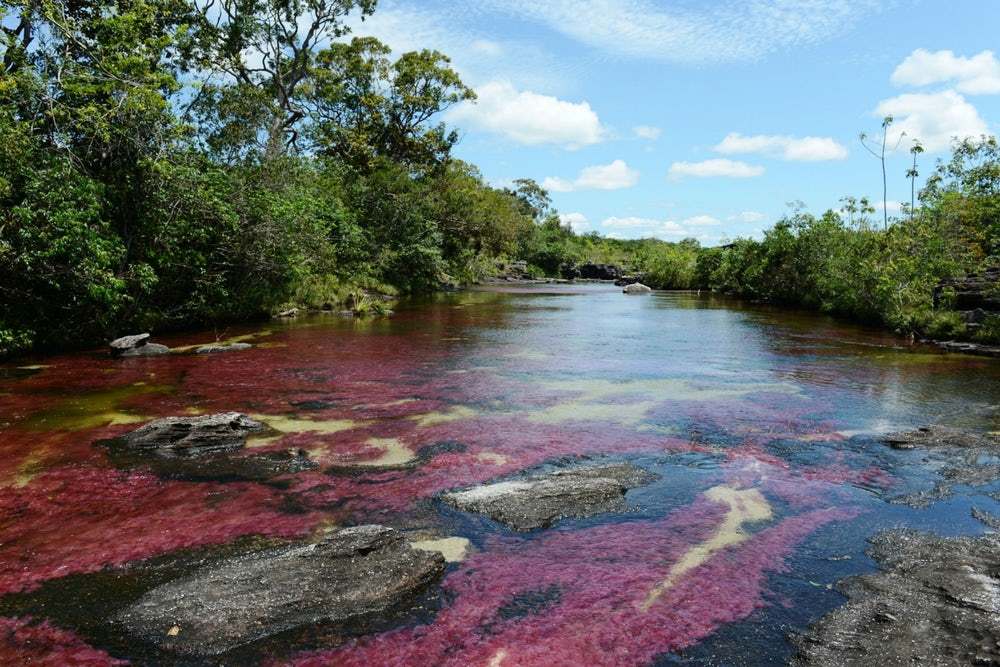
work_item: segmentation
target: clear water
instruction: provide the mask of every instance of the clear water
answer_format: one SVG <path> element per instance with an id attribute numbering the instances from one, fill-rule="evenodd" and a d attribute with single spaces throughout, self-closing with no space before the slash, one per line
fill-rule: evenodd
<path id="1" fill-rule="evenodd" d="M 920 451 L 898 452 L 878 443 L 876 434 L 931 422 L 1000 431 L 1000 364 L 990 359 L 948 354 L 826 318 L 687 293 L 626 296 L 608 285 L 494 289 L 462 293 L 404 306 L 391 319 L 365 322 L 325 316 L 160 339 L 174 348 L 233 337 L 256 344 L 249 352 L 113 360 L 101 353 L 65 355 L 0 368 L 0 660 L 54 664 L 188 664 L 124 637 L 105 620 L 149 588 L 211 560 L 283 540 L 313 539 L 331 527 L 382 522 L 453 559 L 441 586 L 401 613 L 352 627 L 305 629 L 242 650 L 226 664 L 369 665 L 562 665 L 783 664 L 795 650 L 787 637 L 844 601 L 831 584 L 874 567 L 863 552 L 869 535 L 900 524 L 951 535 L 981 532 L 970 507 L 997 512 L 994 487 L 956 488 L 955 495 L 916 509 L 892 501 L 902 495 L 930 489 L 939 481 L 940 462 Z M 243 411 L 269 424 L 270 432 L 249 442 L 256 453 L 302 448 L 320 467 L 265 482 L 165 479 L 146 469 L 115 467 L 100 442 L 157 416 Z M 440 493 L 529 470 L 579 461 L 631 461 L 659 475 L 658 481 L 628 493 L 629 510 L 520 534 L 441 504 Z"/>

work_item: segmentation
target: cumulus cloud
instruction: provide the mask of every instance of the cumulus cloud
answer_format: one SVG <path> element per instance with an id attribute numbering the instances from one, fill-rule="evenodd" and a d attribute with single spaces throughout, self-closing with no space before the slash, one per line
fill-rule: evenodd
<path id="1" fill-rule="evenodd" d="M 547 177 L 542 184 L 545 189 L 555 192 L 568 192 L 582 190 L 615 190 L 629 188 L 635 186 L 639 180 L 639 171 L 629 168 L 625 161 L 618 159 L 607 165 L 597 165 L 584 168 L 575 180 L 568 180 L 556 177 Z"/>
<path id="2" fill-rule="evenodd" d="M 719 220 L 712 216 L 708 215 L 699 215 L 687 218 L 682 221 L 681 225 L 686 227 L 691 226 L 711 226 L 721 224 Z"/>
<path id="3" fill-rule="evenodd" d="M 579 233 L 590 230 L 590 225 L 589 221 L 584 214 L 577 212 L 570 213 L 560 214 L 560 222 L 565 226 L 569 226 L 574 232 Z"/>
<path id="4" fill-rule="evenodd" d="M 748 136 L 737 133 L 729 133 L 713 150 L 725 154 L 761 154 L 780 158 L 789 161 L 821 161 L 846 159 L 848 153 L 847 149 L 832 138 L 811 136 L 799 138 L 783 135 L 756 135 Z"/>
<path id="5" fill-rule="evenodd" d="M 898 65 L 891 76 L 892 83 L 898 86 L 924 86 L 941 83 L 949 84 L 960 92 L 972 95 L 981 94 L 1000 94 L 1000 62 L 992 51 L 987 50 L 970 57 L 956 56 L 950 49 L 932 52 L 924 49 L 917 49 Z"/>
<path id="6" fill-rule="evenodd" d="M 764 167 L 726 159 L 711 159 L 698 162 L 676 162 L 671 165 L 668 172 L 668 176 L 673 179 L 679 179 L 685 177 L 715 177 L 748 178 L 760 176 L 765 172 Z"/>
<path id="7" fill-rule="evenodd" d="M 645 125 L 639 125 L 634 127 L 633 128 L 633 132 L 636 137 L 640 139 L 652 141 L 658 140 L 662 133 L 662 129 L 658 127 Z"/>
<path id="8" fill-rule="evenodd" d="M 764 214 L 756 211 L 744 211 L 729 217 L 729 220 L 747 223 L 753 223 L 763 221 L 766 217 Z"/>
<path id="9" fill-rule="evenodd" d="M 614 238 L 658 238 L 663 240 L 676 241 L 686 238 L 707 239 L 708 237 L 704 232 L 704 227 L 721 224 L 719 220 L 709 215 L 699 215 L 690 217 L 679 222 L 672 220 L 661 220 L 636 216 L 624 217 L 608 217 L 600 225 L 608 231 L 608 235 Z"/>
<path id="10" fill-rule="evenodd" d="M 449 115 L 450 120 L 502 135 L 518 143 L 526 145 L 555 144 L 571 150 L 598 143 L 604 139 L 606 132 L 597 115 L 587 102 L 569 102 L 557 98 L 528 91 L 520 91 L 508 82 L 491 82 L 477 89 L 478 100 L 474 103 L 468 102 L 458 106 Z"/>
<path id="11" fill-rule="evenodd" d="M 879 8 L 879 0 L 782 0 L 774 2 L 706 2 L 666 3 L 652 0 L 471 0 L 475 5 L 542 23 L 554 30 L 593 47 L 621 56 L 667 60 L 677 62 L 717 62 L 758 59 L 768 54 L 791 47 L 829 41 Z"/>
<path id="12" fill-rule="evenodd" d="M 927 151 L 941 151 L 949 149 L 953 140 L 989 134 L 988 126 L 979 114 L 976 108 L 961 95 L 951 89 L 933 94 L 915 93 L 905 94 L 882 101 L 875 110 L 875 115 L 882 117 L 891 115 L 896 119 L 889 132 L 889 143 L 898 143 L 901 133 L 905 132 L 907 138 L 919 140 Z"/>

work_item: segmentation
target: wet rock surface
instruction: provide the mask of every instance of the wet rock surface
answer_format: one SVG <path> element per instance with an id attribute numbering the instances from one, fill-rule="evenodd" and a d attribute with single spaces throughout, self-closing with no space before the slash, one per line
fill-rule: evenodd
<path id="1" fill-rule="evenodd" d="M 370 525 L 338 530 L 316 544 L 288 546 L 234 558 L 150 590 L 115 618 L 115 622 L 137 639 L 183 655 L 200 656 L 219 655 L 264 638 L 308 625 L 352 621 L 400 607 L 438 580 L 445 570 L 445 560 L 437 553 L 412 549 L 399 532 L 383 526 Z"/>
<path id="2" fill-rule="evenodd" d="M 194 457 L 235 451 L 242 448 L 249 434 L 263 429 L 263 425 L 240 413 L 233 412 L 191 417 L 169 417 L 153 421 L 121 437 L 119 441 L 124 448 L 137 452 L 143 452 L 162 457 Z"/>
<path id="3" fill-rule="evenodd" d="M 194 481 L 262 481 L 278 476 L 316 468 L 317 464 L 309 459 L 304 450 L 294 449 L 285 451 L 245 454 L 245 444 L 247 436 L 264 428 L 262 424 L 240 413 L 223 413 L 199 417 L 173 417 L 156 420 L 122 437 L 107 442 L 112 460 L 117 466 L 125 468 L 145 466 L 161 477 Z"/>
<path id="4" fill-rule="evenodd" d="M 641 283 L 636 282 L 631 284 L 626 285 L 623 289 L 623 293 L 628 294 L 639 294 L 651 292 L 651 288 Z"/>
<path id="5" fill-rule="evenodd" d="M 997 462 L 997 457 L 1000 453 L 1000 437 L 996 434 L 934 425 L 919 428 L 914 430 L 889 434 L 882 437 L 882 442 L 897 450 L 921 450 L 926 452 L 925 464 L 936 469 L 941 479 L 931 488 L 890 498 L 891 502 L 918 508 L 923 508 L 954 495 L 956 485 L 979 487 L 992 484 L 1000 480 L 1000 466 Z"/>
<path id="6" fill-rule="evenodd" d="M 934 425 L 922 427 L 912 431 L 892 433 L 882 437 L 883 442 L 897 449 L 933 448 L 986 449 L 994 448 L 1000 450 L 1000 436 L 992 434 Z"/>
<path id="7" fill-rule="evenodd" d="M 871 554 L 883 569 L 879 573 L 846 579 L 837 586 L 850 599 L 846 604 L 823 618 L 802 635 L 794 639 L 799 650 L 792 664 L 829 666 L 908 665 L 987 665 L 1000 663 L 1000 582 L 996 577 L 1000 568 L 1000 537 L 991 534 L 981 537 L 944 538 L 924 533 L 906 530 L 882 533 L 872 540 Z"/>
<path id="8" fill-rule="evenodd" d="M 494 483 L 445 494 L 443 498 L 447 503 L 463 511 L 482 514 L 517 531 L 526 531 L 550 526 L 564 517 L 584 518 L 607 512 L 619 512 L 625 509 L 625 493 L 630 489 L 647 484 L 656 479 L 655 475 L 630 464 L 611 464 L 573 468 Z"/>

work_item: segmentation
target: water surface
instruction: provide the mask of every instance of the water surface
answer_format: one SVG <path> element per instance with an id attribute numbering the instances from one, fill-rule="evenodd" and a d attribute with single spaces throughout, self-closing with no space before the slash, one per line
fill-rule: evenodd
<path id="1" fill-rule="evenodd" d="M 402 529 L 422 548 L 441 550 L 451 562 L 441 587 L 399 614 L 358 627 L 318 628 L 249 647 L 235 658 L 242 663 L 314 665 L 516 665 L 783 664 L 794 650 L 787 637 L 844 601 L 832 584 L 874 566 L 864 554 L 866 539 L 880 529 L 905 525 L 951 535 L 981 532 L 970 507 L 999 512 L 993 486 L 964 488 L 915 508 L 896 502 L 902 496 L 932 489 L 940 480 L 940 463 L 920 451 L 896 452 L 877 442 L 878 433 L 932 422 L 1000 431 L 1000 364 L 988 359 L 949 354 L 816 315 L 753 306 L 706 295 L 667 293 L 627 297 L 609 285 L 484 289 L 406 305 L 388 320 L 354 321 L 330 315 L 160 339 L 175 348 L 227 338 L 255 343 L 247 352 L 112 360 L 101 353 L 62 356 L 0 367 L 0 657 L 86 664 L 168 664 L 175 659 L 119 635 L 105 620 L 148 589 L 205 562 L 282 541 L 315 539 L 333 527 L 379 522 Z M 168 479 L 146 468 L 114 465 L 101 442 L 155 417 L 240 410 L 268 424 L 269 431 L 248 443 L 257 453 L 302 448 L 319 467 L 266 482 Z M 659 475 L 658 481 L 628 493 L 629 509 L 522 534 L 442 504 L 440 493 L 533 470 L 603 461 L 629 461 Z"/>

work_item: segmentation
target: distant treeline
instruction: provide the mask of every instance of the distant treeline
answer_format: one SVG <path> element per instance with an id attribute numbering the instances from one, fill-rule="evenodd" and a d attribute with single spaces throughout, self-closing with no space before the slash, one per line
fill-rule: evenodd
<path id="1" fill-rule="evenodd" d="M 738 239 L 720 248 L 701 248 L 693 242 L 651 247 L 642 264 L 651 287 L 709 289 L 767 302 L 810 308 L 861 321 L 886 326 L 899 332 L 939 338 L 967 338 L 966 322 L 949 307 L 947 290 L 943 290 L 935 309 L 934 289 L 943 279 L 967 275 L 1000 266 L 1000 148 L 993 137 L 957 143 L 950 161 L 938 164 L 912 208 L 908 206 L 886 226 L 868 201 L 845 198 L 843 208 L 817 216 L 796 210 L 769 228 L 760 240 Z M 970 337 L 985 342 L 1000 342 L 1000 317 L 990 313 Z"/>

